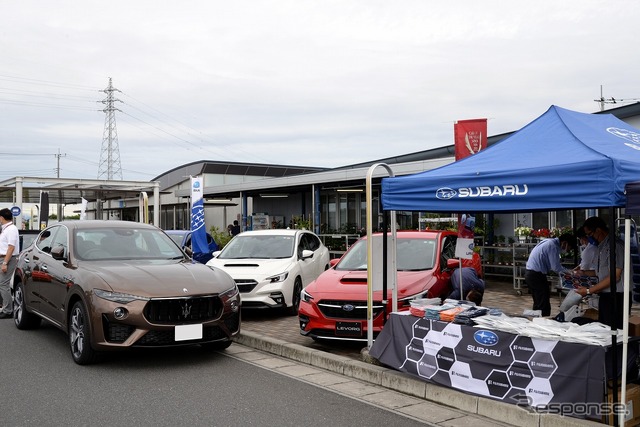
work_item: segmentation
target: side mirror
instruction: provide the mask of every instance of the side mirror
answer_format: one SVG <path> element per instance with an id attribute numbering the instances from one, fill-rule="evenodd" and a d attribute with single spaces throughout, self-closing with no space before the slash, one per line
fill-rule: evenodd
<path id="1" fill-rule="evenodd" d="M 454 258 L 451 258 L 447 260 L 447 264 L 446 268 L 450 270 L 452 270 L 460 267 L 460 263 L 458 259 Z"/>
<path id="2" fill-rule="evenodd" d="M 340 260 L 340 258 L 334 258 L 330 260 L 329 264 L 332 269 Z"/>
<path id="3" fill-rule="evenodd" d="M 310 250 L 303 250 L 302 252 L 301 259 L 304 260 L 310 258 L 312 258 L 314 254 L 314 252 Z"/>
<path id="4" fill-rule="evenodd" d="M 50 253 L 52 257 L 56 260 L 64 260 L 65 248 L 62 246 L 56 246 L 55 248 L 51 249 Z"/>
<path id="5" fill-rule="evenodd" d="M 218 250 L 219 251 L 214 251 L 212 254 L 212 258 L 217 258 L 217 256 L 222 252 Z"/>

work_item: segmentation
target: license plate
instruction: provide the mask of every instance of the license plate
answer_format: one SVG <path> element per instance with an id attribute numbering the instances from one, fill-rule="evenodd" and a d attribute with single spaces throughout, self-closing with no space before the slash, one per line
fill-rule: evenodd
<path id="1" fill-rule="evenodd" d="M 336 336 L 351 337 L 362 337 L 362 322 L 336 322 L 336 328 L 335 330 Z"/>
<path id="2" fill-rule="evenodd" d="M 175 326 L 175 341 L 181 341 L 198 339 L 202 339 L 203 335 L 203 329 L 202 324 L 195 324 L 191 325 L 179 325 Z"/>

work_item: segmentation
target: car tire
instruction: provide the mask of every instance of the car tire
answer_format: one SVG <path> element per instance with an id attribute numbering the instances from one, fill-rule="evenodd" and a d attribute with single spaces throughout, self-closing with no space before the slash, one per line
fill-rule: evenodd
<path id="1" fill-rule="evenodd" d="M 301 278 L 297 277 L 294 283 L 292 297 L 292 306 L 288 308 L 288 314 L 293 315 L 298 315 L 299 308 L 301 299 L 301 292 L 303 288 Z"/>
<path id="2" fill-rule="evenodd" d="M 34 314 L 27 312 L 25 298 L 25 292 L 22 283 L 16 283 L 14 290 L 14 299 L 13 304 L 14 322 L 17 328 L 21 330 L 25 330 L 38 328 L 41 323 L 41 318 Z"/>
<path id="3" fill-rule="evenodd" d="M 226 349 L 234 342 L 230 339 L 227 341 L 209 343 L 205 343 L 201 344 L 201 347 L 206 350 L 215 351 L 221 351 Z"/>
<path id="4" fill-rule="evenodd" d="M 74 361 L 80 365 L 85 365 L 93 363 L 97 358 L 97 354 L 91 346 L 89 321 L 89 317 L 86 309 L 84 305 L 81 301 L 77 301 L 73 306 L 70 314 L 68 328 L 68 335 L 71 353 Z"/>

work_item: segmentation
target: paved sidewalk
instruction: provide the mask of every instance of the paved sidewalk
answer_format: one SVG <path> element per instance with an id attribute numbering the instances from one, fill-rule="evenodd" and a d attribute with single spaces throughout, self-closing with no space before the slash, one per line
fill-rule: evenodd
<path id="1" fill-rule="evenodd" d="M 425 398 L 426 390 L 426 383 L 415 383 L 420 387 L 405 388 L 410 385 L 398 386 L 406 381 L 397 372 L 345 358 L 342 364 L 338 358 L 324 358 L 318 354 L 307 354 L 312 358 L 307 362 L 299 362 L 287 352 L 293 350 L 290 346 L 283 356 L 259 350 L 235 343 L 225 352 L 231 356 L 320 387 L 331 390 L 342 395 L 372 404 L 377 407 L 387 409 L 434 427 L 491 426 L 502 426 L 506 427 L 520 424 L 510 424 L 499 422 L 487 417 L 447 405 L 440 404 Z M 467 401 L 457 398 L 451 402 L 467 405 Z M 294 356 L 301 359 L 304 350 Z"/>
<path id="2" fill-rule="evenodd" d="M 342 389 L 369 390 L 364 385 L 371 384 L 389 389 L 390 396 L 400 393 L 411 398 L 403 409 L 414 411 L 423 420 L 433 425 L 444 426 L 512 425 L 516 426 L 549 427 L 597 426 L 602 424 L 568 417 L 535 414 L 517 406 L 461 392 L 423 381 L 398 371 L 377 365 L 366 350 L 366 343 L 339 342 L 319 343 L 299 334 L 298 317 L 263 311 L 254 312 L 244 311 L 241 334 L 235 341 L 242 346 L 231 346 L 229 350 L 239 357 L 255 357 L 266 360 L 274 357 L 287 359 L 309 365 L 310 374 L 301 375 L 305 381 L 314 378 L 304 376 L 325 374 L 331 372 L 354 378 L 355 383 L 345 382 L 343 386 L 333 385 Z M 532 307 L 532 300 L 525 288 L 519 296 L 511 282 L 488 281 L 483 302 L 484 307 L 499 308 L 508 315 L 519 315 Z M 552 298 L 552 315 L 556 315 L 563 296 L 554 294 Z M 239 354 L 248 352 L 247 346 L 265 353 L 259 355 Z M 451 418 L 439 419 L 436 413 L 459 414 Z M 640 314 L 640 305 L 634 304 L 632 314 Z M 283 361 L 263 363 L 288 363 Z M 376 390 L 373 395 L 381 393 Z M 322 369 L 318 373 L 315 368 Z"/>

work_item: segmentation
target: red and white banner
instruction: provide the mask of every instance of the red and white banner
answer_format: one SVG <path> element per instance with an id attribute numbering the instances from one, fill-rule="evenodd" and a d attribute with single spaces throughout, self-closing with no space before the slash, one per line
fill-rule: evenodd
<path id="1" fill-rule="evenodd" d="M 473 119 L 469 120 L 463 120 L 457 121 L 454 125 L 455 153 L 455 159 L 459 160 L 479 152 L 487 147 L 487 119 Z"/>
<path id="2" fill-rule="evenodd" d="M 454 135 L 455 157 L 456 161 L 477 153 L 487 147 L 487 119 L 458 120 L 454 125 Z M 456 249 L 456 256 L 465 259 L 473 259 L 475 216 L 469 212 L 465 214 L 458 214 L 458 243 Z"/>

